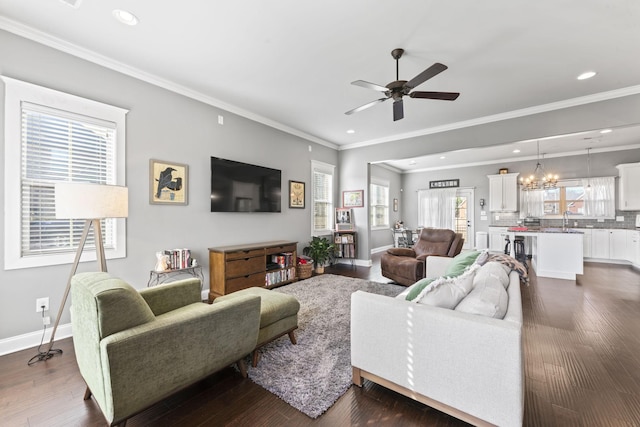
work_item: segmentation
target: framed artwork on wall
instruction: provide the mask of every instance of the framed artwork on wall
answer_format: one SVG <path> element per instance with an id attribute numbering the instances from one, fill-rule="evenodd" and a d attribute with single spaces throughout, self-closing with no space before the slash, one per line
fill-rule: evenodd
<path id="1" fill-rule="evenodd" d="M 349 208 L 335 208 L 335 221 L 336 225 L 335 230 L 338 231 L 351 231 L 355 230 L 355 223 L 353 215 L 353 210 Z"/>
<path id="2" fill-rule="evenodd" d="M 363 198 L 364 190 L 356 190 L 354 191 L 343 191 L 342 195 L 343 197 L 342 203 L 342 207 L 347 208 L 360 207 L 364 206 L 363 202 Z"/>
<path id="3" fill-rule="evenodd" d="M 188 205 L 188 165 L 152 159 L 149 164 L 149 203 L 151 204 Z"/>
<path id="4" fill-rule="evenodd" d="M 297 181 L 289 180 L 289 208 L 296 208 L 305 209 L 305 183 Z"/>

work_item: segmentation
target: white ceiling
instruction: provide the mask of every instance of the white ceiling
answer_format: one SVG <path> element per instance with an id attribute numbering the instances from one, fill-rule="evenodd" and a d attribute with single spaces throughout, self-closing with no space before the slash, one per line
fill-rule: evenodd
<path id="1" fill-rule="evenodd" d="M 275 0 L 213 1 L 197 0 L 177 2 L 143 0 L 129 1 L 115 0 L 81 1 L 77 9 L 60 0 L 0 0 L 0 27 L 13 32 L 201 100 L 208 103 L 315 141 L 343 149 L 548 110 L 640 92 L 640 1 L 634 0 L 559 0 L 523 1 L 519 0 L 457 1 L 397 0 L 393 2 Z M 461 96 L 454 102 L 408 98 L 404 99 L 405 119 L 392 121 L 392 102 L 386 102 L 347 117 L 343 112 L 379 98 L 381 93 L 349 84 L 360 79 L 383 85 L 395 80 L 395 63 L 389 52 L 398 47 L 406 49 L 400 61 L 400 79 L 408 80 L 438 61 L 450 68 L 419 86 L 416 90 L 461 92 Z M 140 23 L 132 28 L 114 20 L 112 9 L 125 8 L 139 17 Z M 593 79 L 578 81 L 575 76 L 590 69 L 598 73 Z M 622 143 L 631 144 L 640 141 L 637 133 Z M 541 141 L 541 151 L 552 153 L 546 142 Z M 535 142 L 530 150 L 521 157 L 535 156 Z M 507 154 L 488 151 L 490 158 Z M 469 164 L 470 156 L 456 161 Z M 482 158 L 471 150 L 476 163 Z M 606 145 L 607 136 L 597 143 Z"/>

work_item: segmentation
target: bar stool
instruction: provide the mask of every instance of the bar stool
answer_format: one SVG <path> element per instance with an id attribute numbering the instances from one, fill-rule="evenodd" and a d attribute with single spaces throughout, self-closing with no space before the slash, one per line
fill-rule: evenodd
<path id="1" fill-rule="evenodd" d="M 527 268 L 527 256 L 525 252 L 524 237 L 522 236 L 514 236 L 514 245 L 515 259 L 519 261 Z M 504 253 L 508 255 L 510 254 L 510 245 L 511 243 L 508 235 L 505 239 L 506 243 Z"/>

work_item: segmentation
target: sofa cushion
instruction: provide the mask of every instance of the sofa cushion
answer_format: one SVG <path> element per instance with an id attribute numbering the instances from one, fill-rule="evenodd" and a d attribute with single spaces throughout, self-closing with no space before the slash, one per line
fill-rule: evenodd
<path id="1" fill-rule="evenodd" d="M 501 263 L 508 267 L 510 271 L 515 271 L 519 274 L 520 278 L 520 282 L 524 284 L 529 285 L 529 279 L 527 269 L 521 262 L 510 256 L 505 254 L 490 254 L 487 261 L 496 261 Z"/>
<path id="2" fill-rule="evenodd" d="M 469 272 L 454 278 L 449 278 L 439 279 L 435 281 L 429 286 L 416 298 L 415 302 L 428 305 L 444 308 L 451 309 L 455 308 L 458 304 L 471 290 L 473 286 L 473 272 Z"/>
<path id="3" fill-rule="evenodd" d="M 402 297 L 409 301 L 413 301 L 425 288 L 427 286 L 437 279 L 435 278 L 424 278 L 415 283 L 408 288 L 407 291 L 402 292 L 398 297 Z"/>
<path id="4" fill-rule="evenodd" d="M 506 290 L 509 285 L 509 277 L 510 269 L 502 263 L 496 262 L 488 262 L 480 268 L 476 273 L 474 280 L 474 287 L 475 287 L 485 281 L 496 281 L 502 284 Z"/>
<path id="5" fill-rule="evenodd" d="M 483 280 L 481 275 L 481 279 L 477 282 L 469 293 L 454 309 L 457 311 L 489 317 L 503 319 L 506 313 L 508 305 L 508 295 L 506 289 L 499 280 L 493 279 L 486 276 Z"/>
<path id="6" fill-rule="evenodd" d="M 480 251 L 467 251 L 459 254 L 455 256 L 445 271 L 444 276 L 453 277 L 461 275 L 465 270 L 468 267 L 473 264 L 481 253 Z"/>

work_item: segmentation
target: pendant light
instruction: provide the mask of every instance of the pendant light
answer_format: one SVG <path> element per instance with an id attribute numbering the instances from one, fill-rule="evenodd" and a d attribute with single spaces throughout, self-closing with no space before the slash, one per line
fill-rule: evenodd
<path id="1" fill-rule="evenodd" d="M 542 190 L 557 187 L 558 175 L 551 174 L 545 174 L 544 168 L 540 162 L 540 156 L 539 141 L 537 141 L 537 163 L 534 172 L 528 178 L 520 177 L 520 183 L 523 191 Z"/>

